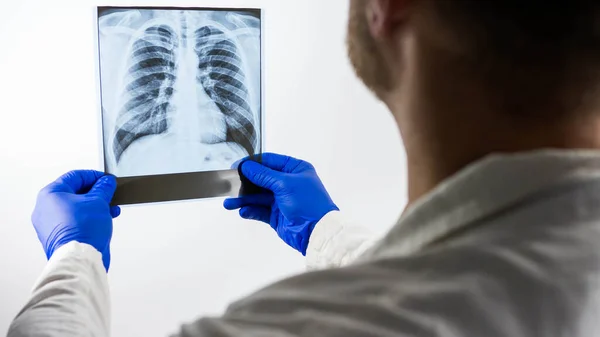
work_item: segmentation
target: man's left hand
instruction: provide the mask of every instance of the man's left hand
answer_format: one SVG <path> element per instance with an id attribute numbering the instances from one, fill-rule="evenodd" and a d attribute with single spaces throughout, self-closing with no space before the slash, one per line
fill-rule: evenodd
<path id="1" fill-rule="evenodd" d="M 120 207 L 109 205 L 116 189 L 116 178 L 98 171 L 86 170 L 68 172 L 41 190 L 38 195 L 36 205 L 32 215 L 32 222 L 41 243 L 49 259 L 59 247 L 72 241 L 88 244 L 92 246 L 102 254 L 104 266 L 108 272 L 110 261 L 110 242 L 112 235 L 112 219 L 117 217 L 120 213 Z"/>

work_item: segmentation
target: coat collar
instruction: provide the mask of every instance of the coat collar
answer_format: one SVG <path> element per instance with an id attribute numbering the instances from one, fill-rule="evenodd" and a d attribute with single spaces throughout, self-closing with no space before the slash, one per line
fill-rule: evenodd
<path id="1" fill-rule="evenodd" d="M 582 179 L 591 175 L 600 176 L 600 151 L 584 150 L 538 150 L 538 151 L 509 154 L 492 154 L 466 167 L 441 183 L 433 190 L 410 206 L 395 225 L 381 241 L 363 255 L 366 259 L 405 256 L 415 253 L 426 247 L 447 237 L 486 217 L 491 216 L 520 202 L 540 191 L 553 186 L 561 181 L 572 179 Z"/>

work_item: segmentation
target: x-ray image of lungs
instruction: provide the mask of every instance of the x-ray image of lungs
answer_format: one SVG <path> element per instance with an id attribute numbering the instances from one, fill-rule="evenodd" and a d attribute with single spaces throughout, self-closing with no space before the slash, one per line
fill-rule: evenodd
<path id="1" fill-rule="evenodd" d="M 101 94 L 105 169 L 118 177 L 126 177 L 191 172 L 226 170 L 238 159 L 261 152 L 261 34 L 260 11 L 250 10 L 147 8 L 108 8 L 99 8 L 98 22 Z"/>

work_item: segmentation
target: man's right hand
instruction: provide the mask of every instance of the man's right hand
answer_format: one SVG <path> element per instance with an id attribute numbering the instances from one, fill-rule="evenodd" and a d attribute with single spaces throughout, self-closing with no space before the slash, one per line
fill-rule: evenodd
<path id="1" fill-rule="evenodd" d="M 258 220 L 270 224 L 282 240 L 305 256 L 310 236 L 316 224 L 329 212 L 339 210 L 330 197 L 312 165 L 307 162 L 287 156 L 270 153 L 260 154 L 260 163 L 249 159 L 242 161 L 239 168 L 241 172 L 248 180 L 263 189 L 261 193 L 225 200 L 224 207 L 229 210 L 239 209 L 240 216 L 246 219 Z"/>

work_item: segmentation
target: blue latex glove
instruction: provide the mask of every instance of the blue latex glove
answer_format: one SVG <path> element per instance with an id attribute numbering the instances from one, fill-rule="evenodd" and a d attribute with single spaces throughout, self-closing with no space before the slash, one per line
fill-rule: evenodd
<path id="1" fill-rule="evenodd" d="M 103 263 L 108 272 L 110 262 L 110 242 L 112 234 L 112 219 L 117 217 L 120 213 L 120 208 L 116 206 L 110 206 L 110 202 L 116 189 L 116 179 L 112 176 L 100 172 L 88 170 L 81 170 L 68 172 L 41 190 L 38 195 L 36 205 L 32 215 L 32 222 L 48 260 L 59 247 L 72 241 L 89 244 L 102 253 Z"/>
<path id="2" fill-rule="evenodd" d="M 246 219 L 258 220 L 270 224 L 284 242 L 305 255 L 311 233 L 320 219 L 329 212 L 339 210 L 330 197 L 312 165 L 307 162 L 287 156 L 269 153 L 260 155 L 261 164 L 249 159 L 243 160 L 239 165 L 240 173 L 254 184 L 262 188 L 262 192 L 237 198 L 225 199 L 224 207 L 230 210 L 239 209 L 240 216 Z"/>

